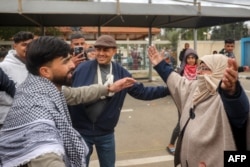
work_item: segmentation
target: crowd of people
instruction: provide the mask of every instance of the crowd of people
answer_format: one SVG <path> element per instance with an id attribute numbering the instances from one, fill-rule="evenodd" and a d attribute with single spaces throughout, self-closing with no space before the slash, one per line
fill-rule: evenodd
<path id="1" fill-rule="evenodd" d="M 170 143 L 166 147 L 167 151 L 175 157 L 174 165 L 207 167 L 212 166 L 223 166 L 223 154 L 225 150 L 246 151 L 250 146 L 247 134 L 249 109 L 249 100 L 238 79 L 238 73 L 242 70 L 249 70 L 246 66 L 242 67 L 238 66 L 233 54 L 232 46 L 225 42 L 224 53 L 200 56 L 186 43 L 184 48 L 180 54 L 181 68 L 177 73 L 172 65 L 174 61 L 168 52 L 160 52 L 153 46 L 148 47 L 148 56 L 155 69 L 166 84 L 166 86 L 146 86 L 132 78 L 131 74 L 118 62 L 112 61 L 117 52 L 117 43 L 111 35 L 102 35 L 95 41 L 94 45 L 88 46 L 83 35 L 78 33 L 71 35 L 70 45 L 60 38 L 49 36 L 43 36 L 35 39 L 31 32 L 21 31 L 13 36 L 13 49 L 9 50 L 0 65 L 0 166 L 39 167 L 50 167 L 54 166 L 61 167 L 80 167 L 89 166 L 89 162 L 95 146 L 98 156 L 100 167 L 114 167 L 116 159 L 115 142 L 115 128 L 118 122 L 125 98 L 127 93 L 138 100 L 152 100 L 172 96 L 178 111 L 178 121 L 172 135 Z"/>
<path id="2" fill-rule="evenodd" d="M 5 71 L 9 78 L 3 76 L 5 82 L 1 82 L 1 118 L 3 126 L 0 132 L 0 153 L 1 165 L 8 166 L 69 166 L 86 166 L 86 156 L 89 150 L 85 142 L 77 131 L 72 126 L 72 125 L 67 105 L 73 105 L 92 102 L 103 96 L 107 96 L 110 93 L 115 93 L 131 86 L 136 82 L 130 77 L 126 77 L 115 81 L 109 85 L 102 85 L 96 84 L 83 87 L 74 88 L 66 86 L 71 86 L 72 73 L 76 66 L 72 60 L 70 53 L 70 46 L 64 41 L 55 37 L 40 37 L 37 39 L 33 39 L 33 34 L 29 32 L 19 32 L 14 37 L 14 50 L 10 50 L 9 53 L 1 64 L 3 71 L 7 68 L 12 69 L 12 71 L 6 70 Z M 14 99 L 11 91 L 17 92 Z M 18 74 L 23 76 L 20 80 L 20 76 L 10 74 Z M 10 137 L 12 140 L 5 140 Z M 14 146 L 13 143 L 19 143 Z M 7 62 L 9 64 L 4 66 Z"/>

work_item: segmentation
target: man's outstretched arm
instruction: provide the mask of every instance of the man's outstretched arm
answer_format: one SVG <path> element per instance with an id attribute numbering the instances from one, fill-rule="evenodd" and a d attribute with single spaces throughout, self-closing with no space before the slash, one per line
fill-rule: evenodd
<path id="1" fill-rule="evenodd" d="M 102 96 L 107 96 L 109 92 L 115 93 L 120 91 L 126 88 L 133 86 L 136 81 L 132 78 L 127 77 L 119 80 L 118 80 L 112 84 L 107 86 L 97 84 L 89 85 L 91 86 L 73 87 L 69 87 L 63 86 L 62 90 L 63 92 L 68 105 L 75 105 L 83 103 L 87 103 L 92 102 L 99 99 Z"/>

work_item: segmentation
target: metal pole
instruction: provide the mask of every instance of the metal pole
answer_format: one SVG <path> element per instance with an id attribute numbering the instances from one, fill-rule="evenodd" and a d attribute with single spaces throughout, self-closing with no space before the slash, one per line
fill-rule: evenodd
<path id="1" fill-rule="evenodd" d="M 152 80 L 152 64 L 149 60 L 149 77 L 148 75 L 149 78 L 150 83 Z M 152 44 L 152 27 L 149 27 L 149 36 L 148 34 L 149 38 L 149 46 L 153 45 Z"/>
<path id="2" fill-rule="evenodd" d="M 193 29 L 194 43 L 194 48 L 193 48 L 196 52 L 197 50 L 197 29 L 195 29 L 197 28 Z M 196 6 L 197 2 L 197 0 L 194 0 L 194 6 Z M 200 4 L 198 4 L 198 7 L 200 7 Z M 200 12 L 200 11 L 199 10 L 199 12 Z"/>
<path id="3" fill-rule="evenodd" d="M 194 48 L 193 48 L 196 52 L 197 50 L 197 31 L 196 27 L 193 31 L 194 39 Z"/>
<path id="4" fill-rule="evenodd" d="M 45 27 L 43 26 L 41 26 L 41 36 L 45 36 Z"/>
<path id="5" fill-rule="evenodd" d="M 102 27 L 98 26 L 98 36 L 97 39 L 100 35 L 101 37 L 101 28 Z"/>

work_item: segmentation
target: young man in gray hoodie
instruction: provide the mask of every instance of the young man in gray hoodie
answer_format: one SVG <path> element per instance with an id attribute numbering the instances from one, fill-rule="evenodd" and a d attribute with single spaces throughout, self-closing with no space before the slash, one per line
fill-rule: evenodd
<path id="1" fill-rule="evenodd" d="M 31 32 L 27 32 L 21 31 L 14 35 L 13 40 L 14 42 L 13 47 L 14 49 L 9 50 L 8 54 L 7 55 L 4 60 L 0 63 L 0 67 L 8 76 L 11 80 L 13 80 L 16 85 L 16 87 L 20 85 L 26 78 L 28 74 L 28 72 L 25 66 L 25 62 L 26 48 L 29 43 L 33 40 L 34 36 Z M 3 124 L 3 123 L 13 101 L 12 97 L 4 91 L 0 91 L 0 125 Z"/>

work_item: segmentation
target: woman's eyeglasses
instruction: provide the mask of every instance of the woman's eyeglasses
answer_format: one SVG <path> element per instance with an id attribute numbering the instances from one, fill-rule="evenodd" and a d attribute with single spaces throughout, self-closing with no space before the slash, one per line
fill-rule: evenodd
<path id="1" fill-rule="evenodd" d="M 206 66 L 198 66 L 197 69 L 197 71 L 211 71 L 211 69 Z"/>

